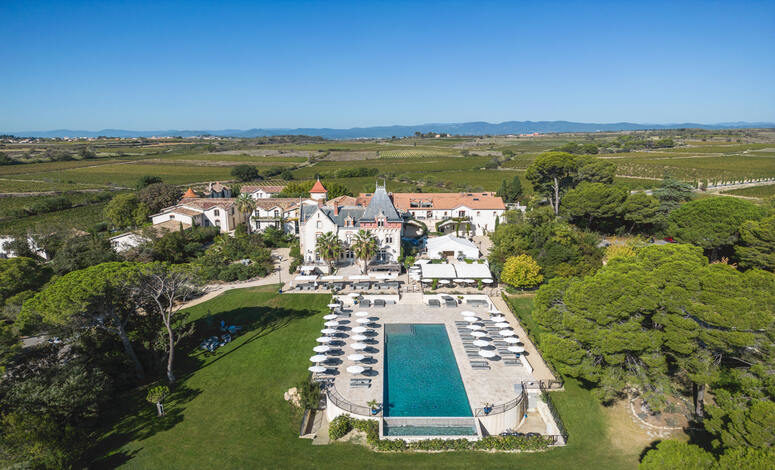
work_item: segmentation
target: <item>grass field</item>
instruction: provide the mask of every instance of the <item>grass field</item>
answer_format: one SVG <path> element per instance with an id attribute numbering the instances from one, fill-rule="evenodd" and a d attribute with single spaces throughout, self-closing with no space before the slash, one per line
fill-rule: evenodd
<path id="1" fill-rule="evenodd" d="M 721 192 L 724 194 L 730 194 L 743 196 L 760 198 L 764 199 L 766 198 L 775 197 L 775 184 L 771 184 L 767 185 L 757 186 L 751 187 L 738 189 L 727 191 Z"/>
<path id="2" fill-rule="evenodd" d="M 544 452 L 515 454 L 468 452 L 401 454 L 376 453 L 355 444 L 311 445 L 311 441 L 298 438 L 299 415 L 283 400 L 283 393 L 307 376 L 308 357 L 315 343 L 329 296 L 296 294 L 276 295 L 275 286 L 230 291 L 190 309 L 193 319 L 198 320 L 198 338 L 208 335 L 220 321 L 246 326 L 246 331 L 209 358 L 195 350 L 178 362 L 180 380 L 166 406 L 168 416 L 157 420 L 154 408 L 144 400 L 144 391 L 129 394 L 116 403 L 114 421 L 98 444 L 99 451 L 94 463 L 94 468 L 261 468 L 300 468 L 339 469 L 350 467 L 374 469 L 423 468 L 477 469 L 528 468 L 554 469 L 585 468 L 630 469 L 637 466 L 637 455 L 622 453 L 610 444 L 606 414 L 590 392 L 568 380 L 565 392 L 554 392 L 552 396 L 570 434 L 568 446 Z"/>

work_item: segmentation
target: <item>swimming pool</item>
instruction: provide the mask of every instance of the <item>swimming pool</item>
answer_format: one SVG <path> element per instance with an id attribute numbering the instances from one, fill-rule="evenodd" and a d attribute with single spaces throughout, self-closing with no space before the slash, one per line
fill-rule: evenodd
<path id="1" fill-rule="evenodd" d="M 384 356 L 383 413 L 384 417 L 471 417 L 472 413 L 469 402 L 445 326 L 441 324 L 385 324 Z"/>

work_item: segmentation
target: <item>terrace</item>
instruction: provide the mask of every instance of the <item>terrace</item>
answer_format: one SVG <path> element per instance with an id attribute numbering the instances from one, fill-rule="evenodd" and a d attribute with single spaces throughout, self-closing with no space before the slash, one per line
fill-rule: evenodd
<path id="1" fill-rule="evenodd" d="M 431 307 L 438 296 L 407 294 L 400 301 L 397 296 L 383 296 L 384 306 L 363 307 L 363 303 L 353 304 L 354 296 L 338 296 L 336 301 L 342 304 L 326 318 L 337 323 L 321 324 L 323 334 L 332 338 L 321 342 L 329 347 L 325 353 L 330 358 L 322 362 L 313 378 L 326 384 L 327 406 L 326 413 L 328 421 L 345 412 L 362 418 L 379 419 L 383 425 L 403 427 L 414 423 L 436 429 L 461 425 L 466 419 L 470 426 L 475 424 L 476 434 L 466 438 L 475 439 L 482 435 L 502 433 L 508 430 L 553 435 L 560 434 L 550 413 L 537 397 L 539 383 L 552 383 L 554 379 L 514 317 L 500 314 L 491 299 L 483 295 L 467 296 L 461 304 L 451 297 L 455 305 Z M 373 411 L 366 405 L 373 400 L 383 405 L 387 397 L 391 405 L 405 397 L 395 397 L 385 393 L 385 375 L 390 375 L 395 381 L 396 369 L 386 370 L 386 331 L 419 326 L 441 326 L 448 339 L 454 359 L 449 372 L 435 361 L 436 370 L 412 370 L 415 380 L 411 386 L 414 402 L 421 408 L 395 415 L 393 409 L 380 407 Z M 452 412 L 444 411 L 449 393 L 435 394 L 435 388 L 449 385 L 448 376 L 453 376 L 455 366 L 459 372 L 463 389 L 464 412 L 459 406 Z M 420 348 L 416 361 L 389 367 L 422 367 L 425 362 Z M 437 352 L 429 350 L 444 339 L 439 337 L 424 346 L 430 355 Z M 501 331 L 509 331 L 512 338 L 508 343 Z M 450 434 L 439 433 L 421 435 L 444 437 Z M 442 377 L 433 375 L 443 370 Z M 469 330 L 468 324 L 478 326 Z"/>

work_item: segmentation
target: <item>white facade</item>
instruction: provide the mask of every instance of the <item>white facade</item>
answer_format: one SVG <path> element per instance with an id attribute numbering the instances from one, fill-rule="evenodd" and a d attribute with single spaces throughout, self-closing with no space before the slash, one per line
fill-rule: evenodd
<path id="1" fill-rule="evenodd" d="M 487 232 L 495 231 L 496 217 L 503 217 L 504 209 L 473 209 L 465 205 L 461 205 L 456 207 L 448 209 L 427 209 L 411 208 L 408 212 L 412 214 L 414 218 L 423 221 L 427 225 L 429 230 L 435 231 L 435 225 L 447 219 L 454 218 L 469 218 L 472 230 L 474 235 L 483 235 Z"/>

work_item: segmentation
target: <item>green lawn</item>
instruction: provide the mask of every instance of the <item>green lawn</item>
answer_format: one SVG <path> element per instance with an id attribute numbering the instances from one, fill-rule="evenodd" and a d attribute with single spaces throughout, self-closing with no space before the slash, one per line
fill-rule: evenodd
<path id="1" fill-rule="evenodd" d="M 297 438 L 299 418 L 282 399 L 283 392 L 304 378 L 329 296 L 296 294 L 275 295 L 275 286 L 231 291 L 191 309 L 192 318 L 199 319 L 197 340 L 208 334 L 221 319 L 247 326 L 246 331 L 211 358 L 196 351 L 178 362 L 180 380 L 167 407 L 168 415 L 162 419 L 155 418 L 152 406 L 144 401 L 142 392 L 138 392 L 117 400 L 115 423 L 98 444 L 100 455 L 95 462 L 95 467 L 154 468 L 347 468 L 536 468 L 547 469 L 598 468 L 614 469 L 635 468 L 637 457 L 623 455 L 610 448 L 606 434 L 606 421 L 601 407 L 588 392 L 572 381 L 566 382 L 566 392 L 555 392 L 553 396 L 570 434 L 570 441 L 567 447 L 540 453 L 511 454 L 466 452 L 431 454 L 379 454 L 357 445 L 343 444 L 312 446 L 310 441 Z"/>

